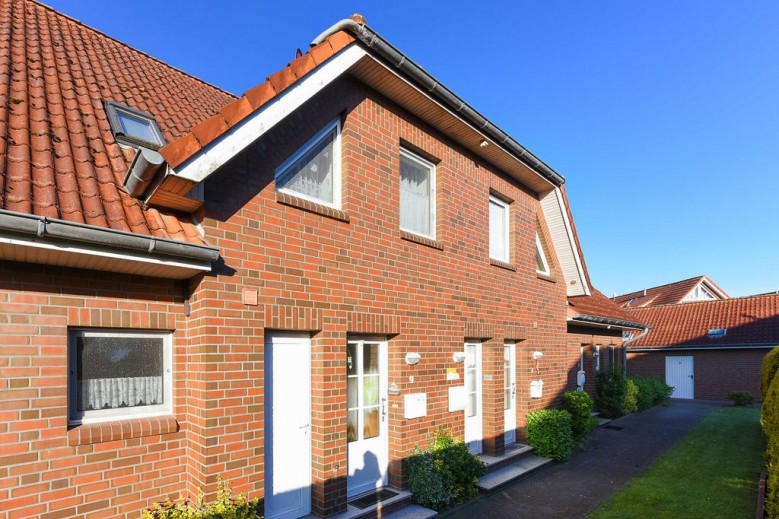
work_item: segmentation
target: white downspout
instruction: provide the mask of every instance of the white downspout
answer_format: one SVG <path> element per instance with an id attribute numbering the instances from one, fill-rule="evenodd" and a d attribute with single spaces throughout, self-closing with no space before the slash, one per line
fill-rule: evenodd
<path id="1" fill-rule="evenodd" d="M 652 326 L 648 326 L 643 328 L 643 332 L 638 335 L 639 336 L 629 338 L 623 342 L 623 349 L 624 353 L 623 362 L 623 368 L 624 376 L 627 377 L 627 369 L 628 345 L 633 342 L 643 337 L 648 333 Z"/>

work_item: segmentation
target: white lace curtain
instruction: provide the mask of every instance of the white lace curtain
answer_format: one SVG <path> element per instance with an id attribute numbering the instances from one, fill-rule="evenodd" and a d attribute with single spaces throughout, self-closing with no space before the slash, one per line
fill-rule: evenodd
<path id="1" fill-rule="evenodd" d="M 333 145 L 335 134 L 331 133 L 320 142 L 302 156 L 285 171 L 279 178 L 277 187 L 288 189 L 317 200 L 333 203 Z"/>
<path id="2" fill-rule="evenodd" d="M 430 169 L 402 157 L 401 164 L 400 206 L 400 224 L 403 229 L 431 237 L 431 216 Z"/>
<path id="3" fill-rule="evenodd" d="M 163 404 L 163 378 L 159 376 L 150 376 L 148 377 L 136 377 L 93 379 L 81 380 L 79 389 L 80 401 L 79 410 L 95 410 L 108 408 L 133 407 L 145 405 Z"/>

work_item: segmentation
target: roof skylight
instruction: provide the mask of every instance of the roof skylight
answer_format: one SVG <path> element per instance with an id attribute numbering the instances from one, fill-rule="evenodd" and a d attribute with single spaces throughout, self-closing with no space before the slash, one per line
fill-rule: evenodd
<path id="1" fill-rule="evenodd" d="M 161 131 L 155 119 L 152 115 L 112 101 L 106 101 L 106 111 L 112 129 L 117 142 L 133 146 L 140 146 L 156 150 L 166 143 Z"/>

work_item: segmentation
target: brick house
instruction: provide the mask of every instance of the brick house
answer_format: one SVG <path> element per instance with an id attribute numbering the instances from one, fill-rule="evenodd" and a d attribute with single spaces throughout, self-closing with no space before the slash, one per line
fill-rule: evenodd
<path id="1" fill-rule="evenodd" d="M 760 369 L 763 356 L 772 348 L 779 346 L 779 294 L 762 295 L 631 309 L 630 316 L 652 326 L 648 334 L 627 346 L 629 373 L 665 379 L 668 384 L 675 387 L 673 398 L 713 400 L 726 400 L 729 392 L 740 390 L 747 390 L 756 398 L 760 398 Z"/>
<path id="2" fill-rule="evenodd" d="M 433 431 L 445 426 L 467 441 L 472 451 L 498 454 L 523 435 L 526 413 L 555 404 L 572 382 L 570 374 L 579 361 L 581 337 L 571 349 L 571 334 L 612 337 L 608 327 L 636 325 L 591 309 L 605 304 L 589 282 L 560 175 L 413 63 L 357 17 L 337 24 L 314 42 L 310 50 L 239 98 L 222 91 L 36 2 L 16 0 L 0 3 L 0 126 L 0 307 L 0 418 L 0 500 L 8 517 L 136 517 L 149 503 L 201 488 L 213 493 L 218 475 L 229 478 L 236 489 L 264 499 L 268 517 L 329 516 L 346 510 L 348 498 L 384 485 L 404 486 L 403 459 Z"/>
<path id="3" fill-rule="evenodd" d="M 611 299 L 622 308 L 637 308 L 702 301 L 728 299 L 729 295 L 710 279 L 706 276 L 697 276 L 692 278 L 616 296 Z"/>

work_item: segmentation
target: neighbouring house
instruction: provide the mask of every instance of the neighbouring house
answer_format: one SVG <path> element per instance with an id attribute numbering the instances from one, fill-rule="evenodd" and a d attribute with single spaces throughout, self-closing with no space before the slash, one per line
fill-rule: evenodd
<path id="1" fill-rule="evenodd" d="M 625 308 L 637 308 L 702 301 L 728 299 L 729 295 L 706 276 L 698 276 L 692 278 L 664 285 L 612 297 L 612 301 Z"/>
<path id="2" fill-rule="evenodd" d="M 628 311 L 632 317 L 651 326 L 651 330 L 643 337 L 637 339 L 628 346 L 628 373 L 661 378 L 674 388 L 673 398 L 713 400 L 725 400 L 731 391 L 747 390 L 756 398 L 760 398 L 760 369 L 763 356 L 772 348 L 779 346 L 779 294 L 764 295 L 638 308 Z"/>
<path id="3" fill-rule="evenodd" d="M 404 458 L 442 426 L 465 438 L 471 451 L 498 454 L 523 436 L 526 413 L 556 404 L 578 369 L 582 344 L 620 348 L 620 330 L 641 328 L 590 286 L 560 175 L 392 46 L 357 16 L 338 23 L 312 43 L 311 49 L 238 98 L 32 0 L 5 1 L 0 4 L 0 275 L 0 504 L 9 517 L 135 517 L 152 502 L 201 488 L 212 494 L 219 476 L 230 478 L 235 489 L 264 499 L 266 517 L 329 516 L 346 510 L 349 498 L 385 485 L 405 485 Z"/>

